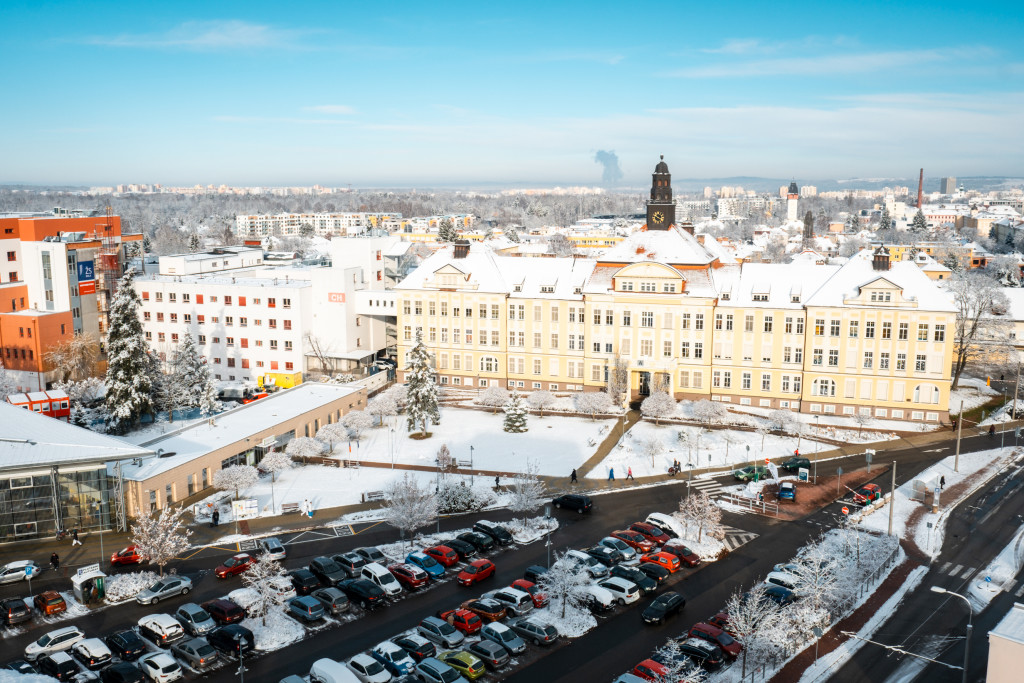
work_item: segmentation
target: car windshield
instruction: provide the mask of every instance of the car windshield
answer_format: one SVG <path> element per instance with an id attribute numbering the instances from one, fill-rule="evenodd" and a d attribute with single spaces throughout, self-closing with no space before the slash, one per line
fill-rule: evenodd
<path id="1" fill-rule="evenodd" d="M 165 674 L 169 674 L 179 670 L 179 665 L 175 662 L 171 662 L 161 668 L 161 672 Z"/>
<path id="2" fill-rule="evenodd" d="M 464 571 L 468 574 L 475 574 L 479 571 L 478 567 L 471 565 L 467 567 L 466 567 Z"/>
<path id="3" fill-rule="evenodd" d="M 512 642 L 517 636 L 513 632 L 509 631 L 492 631 L 496 634 L 499 639 L 505 642 Z"/>
<path id="4" fill-rule="evenodd" d="M 149 590 L 153 592 L 158 592 L 162 590 L 166 587 L 166 583 L 162 582 L 158 582 L 150 586 Z"/>
<path id="5" fill-rule="evenodd" d="M 389 584 L 397 583 L 395 577 L 390 574 L 383 574 L 380 578 L 382 584 L 388 585 Z"/>
<path id="6" fill-rule="evenodd" d="M 382 672 L 384 669 L 383 665 L 377 660 L 373 660 L 373 661 L 366 664 L 365 669 L 367 675 L 375 675 Z"/>
<path id="7" fill-rule="evenodd" d="M 438 563 L 432 558 L 428 556 L 424 555 L 422 556 L 418 556 L 415 558 L 419 563 L 423 567 L 428 568 L 436 566 Z"/>
<path id="8" fill-rule="evenodd" d="M 326 573 L 335 573 L 341 571 L 340 566 L 332 561 L 329 561 L 322 564 L 322 570 Z"/>
<path id="9" fill-rule="evenodd" d="M 719 644 L 723 646 L 729 646 L 735 642 L 733 638 L 728 634 L 723 632 L 717 636 L 716 639 Z"/>
<path id="10" fill-rule="evenodd" d="M 442 683 L 454 683 L 460 680 L 461 677 L 459 673 L 453 669 L 449 667 L 447 670 L 440 672 Z"/>

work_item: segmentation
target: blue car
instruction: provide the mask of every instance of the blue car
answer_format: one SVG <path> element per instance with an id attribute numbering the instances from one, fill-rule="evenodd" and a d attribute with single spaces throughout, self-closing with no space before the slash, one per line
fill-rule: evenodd
<path id="1" fill-rule="evenodd" d="M 408 563 L 418 567 L 425 571 L 432 580 L 443 576 L 445 572 L 444 567 L 434 559 L 421 552 L 413 552 L 408 554 L 405 560 Z"/>
<path id="2" fill-rule="evenodd" d="M 784 481 L 779 484 L 778 495 L 778 500 L 787 500 L 796 501 L 796 487 L 794 482 L 788 481 Z"/>
<path id="3" fill-rule="evenodd" d="M 375 646 L 368 654 L 382 664 L 389 673 L 396 677 L 400 677 L 413 673 L 416 663 L 412 656 L 396 643 L 389 641 L 385 641 Z"/>

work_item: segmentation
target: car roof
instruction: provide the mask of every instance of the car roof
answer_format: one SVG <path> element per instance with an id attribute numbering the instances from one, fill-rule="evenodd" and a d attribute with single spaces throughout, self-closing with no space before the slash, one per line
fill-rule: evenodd
<path id="1" fill-rule="evenodd" d="M 503 623 L 497 622 L 492 622 L 484 626 L 485 629 L 489 629 L 498 632 L 505 632 L 510 631 L 509 627 Z"/>
<path id="2" fill-rule="evenodd" d="M 181 626 L 171 615 L 164 613 L 158 613 L 156 614 L 148 615 L 140 619 L 140 624 L 144 621 L 158 624 L 162 626 Z"/>
<path id="3" fill-rule="evenodd" d="M 59 651 L 48 654 L 49 658 L 56 664 L 62 664 L 66 662 L 72 661 L 70 656 L 65 652 Z"/>

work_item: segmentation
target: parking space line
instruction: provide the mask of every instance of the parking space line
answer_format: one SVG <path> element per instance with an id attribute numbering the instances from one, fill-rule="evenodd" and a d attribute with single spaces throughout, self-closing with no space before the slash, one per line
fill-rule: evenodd
<path id="1" fill-rule="evenodd" d="M 964 568 L 962 564 L 957 564 L 949 573 L 950 576 L 955 576 Z"/>
<path id="2" fill-rule="evenodd" d="M 1020 586 L 1014 593 L 1015 597 L 1021 597 L 1024 592 L 1024 581 L 1022 581 Z"/>

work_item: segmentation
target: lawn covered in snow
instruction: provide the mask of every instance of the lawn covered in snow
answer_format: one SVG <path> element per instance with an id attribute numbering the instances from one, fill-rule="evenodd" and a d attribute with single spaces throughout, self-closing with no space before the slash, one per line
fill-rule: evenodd
<path id="1" fill-rule="evenodd" d="M 956 389 L 950 392 L 949 409 L 951 415 L 955 415 L 960 413 L 961 401 L 963 404 L 963 410 L 966 412 L 985 404 L 994 397 L 999 396 L 1000 392 L 987 385 L 985 379 L 961 376 Z"/>

